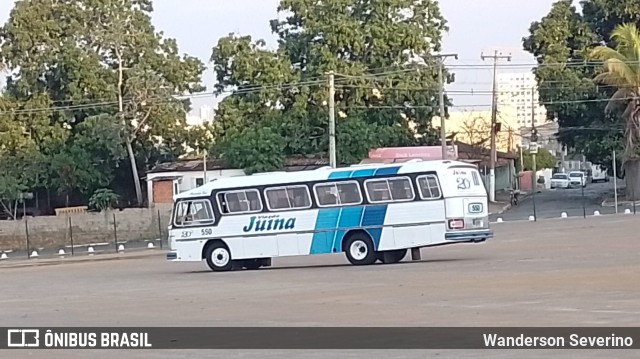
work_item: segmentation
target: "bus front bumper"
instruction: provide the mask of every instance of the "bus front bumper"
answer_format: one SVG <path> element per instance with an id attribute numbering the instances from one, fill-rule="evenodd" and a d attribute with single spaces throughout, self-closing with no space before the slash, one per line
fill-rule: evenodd
<path id="1" fill-rule="evenodd" d="M 485 230 L 464 231 L 454 232 L 449 232 L 445 233 L 445 240 L 449 241 L 464 242 L 483 242 L 488 239 L 493 238 L 493 232 L 490 228 Z"/>

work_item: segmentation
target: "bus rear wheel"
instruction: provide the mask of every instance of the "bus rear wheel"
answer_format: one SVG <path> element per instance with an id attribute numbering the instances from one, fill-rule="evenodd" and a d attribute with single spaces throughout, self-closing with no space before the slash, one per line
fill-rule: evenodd
<path id="1" fill-rule="evenodd" d="M 373 264 L 377 258 L 373 242 L 369 236 L 363 233 L 355 233 L 350 235 L 345 244 L 345 250 L 347 258 L 352 265 L 366 265 Z"/>
<path id="2" fill-rule="evenodd" d="M 256 270 L 262 267 L 262 261 L 259 259 L 249 259 L 243 261 L 243 267 L 248 270 Z"/>
<path id="3" fill-rule="evenodd" d="M 387 264 L 391 264 L 400 262 L 406 255 L 407 251 L 407 249 L 401 249 L 397 250 L 393 250 L 381 252 L 378 253 L 378 258 L 382 263 Z"/>
<path id="4" fill-rule="evenodd" d="M 228 271 L 232 269 L 232 263 L 231 254 L 229 250 L 223 243 L 219 242 L 215 242 L 207 247 L 205 254 L 207 263 L 211 270 L 218 272 L 224 271 Z"/>

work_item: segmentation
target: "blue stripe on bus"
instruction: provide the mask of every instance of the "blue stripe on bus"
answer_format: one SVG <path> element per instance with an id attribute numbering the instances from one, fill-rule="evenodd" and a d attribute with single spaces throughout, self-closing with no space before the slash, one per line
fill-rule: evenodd
<path id="1" fill-rule="evenodd" d="M 384 223 L 387 211 L 387 205 L 380 205 L 376 206 L 372 206 L 366 207 L 364 213 L 362 221 L 361 226 L 382 226 Z M 382 232 L 382 228 L 370 228 L 367 229 L 371 236 L 374 242 L 374 248 L 377 249 L 379 245 L 381 237 Z"/>
<path id="2" fill-rule="evenodd" d="M 350 177 L 352 178 L 365 177 L 369 177 L 374 175 L 375 169 L 361 169 L 359 170 L 353 171 L 353 172 Z"/>
<path id="3" fill-rule="evenodd" d="M 376 169 L 375 174 L 375 176 L 394 175 L 397 174 L 400 168 L 400 166 L 396 166 L 398 167 L 385 167 Z"/>
<path id="4" fill-rule="evenodd" d="M 335 231 L 321 231 L 313 234 L 313 236 L 310 250 L 310 254 L 314 254 L 331 253 L 331 248 L 333 244 L 333 240 L 335 235 Z M 336 229 L 341 210 L 340 208 L 332 208 L 330 209 L 320 209 L 318 213 L 315 226 L 315 230 Z"/>
<path id="5" fill-rule="evenodd" d="M 313 233 L 310 254 L 315 254 L 334 253 L 342 251 L 342 244 L 346 230 L 338 230 L 332 231 L 329 229 L 363 227 L 381 227 L 384 223 L 388 206 L 386 205 L 376 205 L 378 206 L 337 208 L 327 209 L 320 209 L 317 216 L 315 230 L 320 232 Z M 382 228 L 367 228 L 374 243 L 374 248 L 377 249 L 381 240 Z"/>
<path id="6" fill-rule="evenodd" d="M 341 214 L 338 223 L 338 228 L 348 228 L 357 227 L 361 225 L 362 214 L 364 207 L 360 206 L 361 207 L 349 207 L 341 209 Z M 332 249 L 333 253 L 342 251 L 342 241 L 344 236 L 346 232 L 345 230 L 339 230 L 335 232 L 335 236 L 333 242 Z"/>
<path id="7" fill-rule="evenodd" d="M 351 174 L 354 171 L 336 171 L 338 172 L 334 172 L 330 173 L 329 178 L 330 179 L 344 179 L 349 178 Z"/>

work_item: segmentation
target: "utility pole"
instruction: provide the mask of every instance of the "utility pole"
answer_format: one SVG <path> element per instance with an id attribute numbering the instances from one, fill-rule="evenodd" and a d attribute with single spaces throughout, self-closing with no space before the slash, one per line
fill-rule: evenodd
<path id="1" fill-rule="evenodd" d="M 444 92 L 444 82 L 443 73 L 444 63 L 445 59 L 449 57 L 453 57 L 457 60 L 459 55 L 455 54 L 438 54 L 438 55 L 433 56 L 439 60 L 439 67 L 438 65 L 439 73 L 439 113 L 441 121 L 441 135 L 442 157 L 443 161 L 447 159 L 447 145 L 445 123 L 445 115 Z"/>
<path id="2" fill-rule="evenodd" d="M 329 146 L 330 158 L 330 166 L 336 169 L 336 153 L 335 130 L 335 76 L 332 70 L 329 74 L 329 130 L 330 142 Z"/>
<path id="3" fill-rule="evenodd" d="M 208 181 L 207 180 L 207 150 L 204 150 L 203 159 L 203 182 L 205 185 Z"/>
<path id="4" fill-rule="evenodd" d="M 497 62 L 501 59 L 506 59 L 507 61 L 511 61 L 511 55 L 501 55 L 496 49 L 492 56 L 481 54 L 481 60 L 492 59 L 493 61 L 493 86 L 492 90 L 493 98 L 492 103 L 491 130 L 491 138 L 490 173 L 489 180 L 490 184 L 489 189 L 489 202 L 495 202 L 495 177 L 496 151 L 497 103 Z"/>
<path id="5" fill-rule="evenodd" d="M 536 144 L 538 138 L 537 131 L 534 126 L 532 129 L 530 144 L 530 148 L 532 148 L 531 144 L 535 144 L 532 146 L 535 147 L 535 151 L 531 151 L 532 159 L 532 198 L 534 217 L 534 221 L 537 221 L 536 204 L 535 199 L 535 195 L 537 191 L 537 165 L 536 160 L 537 146 L 537 142 Z"/>
<path id="6" fill-rule="evenodd" d="M 614 197 L 615 211 L 617 215 L 618 213 L 618 206 L 617 185 L 617 173 L 616 156 L 616 152 L 617 151 L 613 150 L 613 172 L 614 192 Z"/>

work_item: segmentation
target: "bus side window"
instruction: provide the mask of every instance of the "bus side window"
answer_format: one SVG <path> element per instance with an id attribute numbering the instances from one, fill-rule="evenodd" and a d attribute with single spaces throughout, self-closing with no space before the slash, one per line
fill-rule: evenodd
<path id="1" fill-rule="evenodd" d="M 345 182 L 337 184 L 339 194 L 340 202 L 343 204 L 358 204 L 362 203 L 362 197 L 359 186 L 357 182 Z"/>
<path id="2" fill-rule="evenodd" d="M 320 206 L 334 206 L 339 204 L 339 199 L 336 193 L 336 189 L 335 184 L 319 184 L 315 186 L 314 185 L 314 189 L 316 197 Z"/>
<path id="3" fill-rule="evenodd" d="M 386 180 L 381 180 L 377 181 L 372 181 L 366 182 L 366 190 L 371 202 L 378 202 L 387 201 L 391 199 L 390 188 L 389 190 L 388 184 Z"/>
<path id="4" fill-rule="evenodd" d="M 315 184 L 314 190 L 319 206 L 323 206 L 354 205 L 362 203 L 362 195 L 357 181 L 346 181 L 344 182 L 338 182 Z"/>
<path id="5" fill-rule="evenodd" d="M 420 191 L 420 195 L 423 200 L 433 199 L 437 199 L 441 197 L 441 193 L 439 184 L 436 176 L 431 174 L 427 175 L 417 177 L 417 183 Z"/>
<path id="6" fill-rule="evenodd" d="M 302 209 L 311 207 L 310 195 L 307 186 L 299 185 L 295 185 L 293 186 L 270 188 L 265 189 L 265 194 L 268 204 L 270 210 Z"/>
<path id="7" fill-rule="evenodd" d="M 178 226 L 201 225 L 213 223 L 215 219 L 212 209 L 210 200 L 198 199 L 189 201 L 188 200 L 177 202 L 174 220 L 175 225 Z"/>
<path id="8" fill-rule="evenodd" d="M 396 178 L 367 180 L 365 183 L 365 187 L 370 201 L 375 202 L 408 201 L 415 199 L 415 197 L 410 179 L 406 177 L 398 177 Z"/>
<path id="9" fill-rule="evenodd" d="M 389 182 L 392 195 L 394 200 L 404 200 L 413 199 L 414 196 L 410 181 L 405 178 L 399 178 L 395 179 L 390 179 Z"/>
<path id="10" fill-rule="evenodd" d="M 243 190 L 223 193 L 222 196 L 221 205 L 226 213 L 250 213 L 262 211 L 262 203 L 261 203 L 258 190 L 253 189 L 248 190 Z"/>

